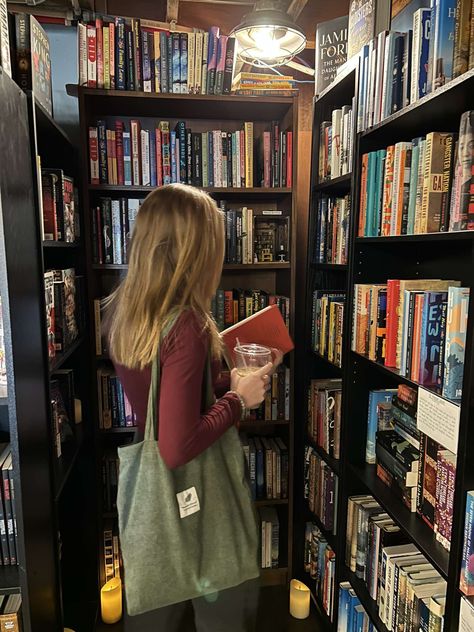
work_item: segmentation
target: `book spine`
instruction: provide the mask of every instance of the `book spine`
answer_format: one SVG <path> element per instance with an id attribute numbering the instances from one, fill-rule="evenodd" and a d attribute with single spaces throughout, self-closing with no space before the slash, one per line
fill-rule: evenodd
<path id="1" fill-rule="evenodd" d="M 97 127 L 89 127 L 89 147 L 90 169 L 90 183 L 94 185 L 98 185 L 100 181 L 99 172 L 99 155 L 98 132 Z"/>
<path id="2" fill-rule="evenodd" d="M 133 38 L 133 56 L 134 78 L 135 90 L 139 91 L 143 91 L 143 73 L 142 56 L 141 35 L 140 20 L 132 18 L 131 22 Z"/>
<path id="3" fill-rule="evenodd" d="M 135 75 L 134 58 L 134 54 L 133 33 L 131 27 L 127 26 L 125 28 L 126 59 L 126 82 L 127 90 L 131 91 L 135 90 Z"/>
<path id="4" fill-rule="evenodd" d="M 101 19 L 96 19 L 95 23 L 96 39 L 96 48 L 97 70 L 97 88 L 104 88 L 104 61 L 103 38 L 103 25 Z"/>
<path id="5" fill-rule="evenodd" d="M 180 33 L 171 33 L 172 45 L 172 93 L 181 93 L 181 78 L 180 55 Z"/>
<path id="6" fill-rule="evenodd" d="M 117 185 L 124 185 L 125 180 L 124 171 L 124 157 L 123 134 L 123 125 L 120 121 L 116 121 L 115 125 L 116 141 L 117 167 Z"/>
<path id="7" fill-rule="evenodd" d="M 110 62 L 110 33 L 109 26 L 105 25 L 103 29 L 103 85 L 104 89 L 110 89 L 111 85 Z"/>
<path id="8" fill-rule="evenodd" d="M 170 35 L 164 32 L 160 32 L 160 65 L 161 87 L 161 92 L 166 93 L 171 92 L 168 80 L 168 39 Z"/>
<path id="9" fill-rule="evenodd" d="M 132 167 L 132 177 L 133 185 L 140 186 L 141 184 L 141 163 L 140 159 L 142 151 L 140 144 L 141 137 L 140 124 L 138 120 L 132 120 L 130 123 Z"/>
<path id="10" fill-rule="evenodd" d="M 78 82 L 80 86 L 87 86 L 88 81 L 87 70 L 88 57 L 87 42 L 87 25 L 86 25 L 78 21 Z M 1 34 L 0 38 L 3 46 L 4 37 L 7 42 L 8 40 L 8 29 L 6 32 Z M 7 72 L 8 72 L 7 62 L 3 57 L 3 51 L 1 61 L 1 62 Z M 9 44 L 6 48 L 9 55 Z M 8 17 L 7 19 L 7 29 L 8 27 Z M 11 75 L 11 69 L 9 74 Z"/>
<path id="11" fill-rule="evenodd" d="M 96 29 L 95 25 L 89 24 L 87 28 L 87 86 L 90 88 L 97 88 L 97 46 Z"/>
<path id="12" fill-rule="evenodd" d="M 253 123 L 249 122 L 244 123 L 245 137 L 245 188 L 253 188 L 253 148 L 254 142 L 253 127 Z"/>
<path id="13" fill-rule="evenodd" d="M 143 90 L 145 92 L 152 92 L 152 72 L 150 55 L 149 38 L 149 33 L 142 28 L 140 31 L 141 46 L 142 64 Z"/>
<path id="14" fill-rule="evenodd" d="M 186 94 L 188 93 L 188 33 L 181 33 L 180 36 L 180 89 L 181 93 Z M 181 175 L 181 182 L 185 182 Z M 180 148 L 180 157 L 181 155 L 181 146 Z"/>
<path id="15" fill-rule="evenodd" d="M 123 18 L 117 17 L 115 20 L 116 42 L 116 52 L 115 56 L 116 66 L 116 88 L 119 90 L 126 90 L 126 40 L 125 23 Z"/>

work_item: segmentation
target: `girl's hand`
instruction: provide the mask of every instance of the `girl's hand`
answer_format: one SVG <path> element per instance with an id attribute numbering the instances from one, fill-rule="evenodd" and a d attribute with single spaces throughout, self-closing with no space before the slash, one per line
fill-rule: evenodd
<path id="1" fill-rule="evenodd" d="M 231 390 L 237 392 L 242 398 L 247 409 L 255 409 L 263 402 L 266 392 L 270 385 L 270 376 L 272 373 L 274 364 L 268 362 L 265 366 L 255 371 L 244 376 L 239 375 L 237 369 L 232 369 L 231 374 Z"/>
<path id="2" fill-rule="evenodd" d="M 282 362 L 284 356 L 283 352 L 276 348 L 271 348 L 272 353 L 274 357 L 273 366 L 273 368 L 271 372 L 272 374 L 276 371 L 278 367 Z"/>

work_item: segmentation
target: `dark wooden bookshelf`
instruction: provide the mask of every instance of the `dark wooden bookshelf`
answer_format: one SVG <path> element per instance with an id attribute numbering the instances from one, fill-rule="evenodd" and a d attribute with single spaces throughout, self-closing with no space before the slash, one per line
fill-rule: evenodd
<path id="1" fill-rule="evenodd" d="M 296 183 L 297 129 L 297 99 L 292 97 L 248 97 L 163 94 L 89 89 L 75 86 L 67 86 L 68 93 L 78 97 L 81 133 L 83 182 L 82 193 L 85 216 L 86 273 L 90 305 L 89 314 L 92 323 L 94 318 L 92 300 L 107 294 L 127 268 L 126 264 L 113 264 L 101 265 L 93 263 L 91 214 L 90 210 L 100 197 L 114 195 L 144 198 L 153 189 L 148 186 L 114 186 L 89 184 L 88 127 L 100 117 L 146 117 L 176 120 L 197 121 L 200 128 L 214 129 L 216 125 L 225 129 L 228 123 L 232 126 L 241 126 L 246 120 L 257 123 L 258 133 L 273 120 L 279 120 L 283 128 L 293 129 L 293 178 Z M 254 204 L 263 209 L 266 205 L 289 212 L 291 217 L 290 233 L 291 239 L 288 261 L 280 263 L 224 264 L 220 288 L 262 289 L 271 294 L 290 296 L 290 320 L 292 334 L 295 326 L 295 215 L 296 211 L 295 188 L 205 188 L 217 200 L 228 200 L 229 205 Z M 291 389 L 290 418 L 286 420 L 250 421 L 242 423 L 241 429 L 250 435 L 280 435 L 288 447 L 290 459 L 289 498 L 257 501 L 256 507 L 270 505 L 276 508 L 280 522 L 280 552 L 281 568 L 262 570 L 263 584 L 286 584 L 292 574 L 293 548 L 293 465 L 294 399 L 292 382 Z M 122 428 L 100 429 L 98 422 L 98 402 L 96 385 L 92 390 L 91 405 L 92 411 L 91 422 L 94 429 L 95 467 L 97 494 L 97 514 L 100 518 L 96 534 L 96 548 L 100 551 L 103 536 L 102 527 L 103 513 L 101 495 L 102 476 L 101 463 L 103 450 L 132 438 L 136 428 Z M 107 353 L 97 357 L 95 350 L 95 340 L 90 339 L 88 343 L 90 372 L 94 381 L 99 361 L 108 361 Z M 102 557 L 99 553 L 97 594 L 103 582 Z M 287 360 L 293 381 L 295 359 L 292 353 Z"/>
<path id="2" fill-rule="evenodd" d="M 463 231 L 367 238 L 357 236 L 362 155 L 400 141 L 406 141 L 432 131 L 458 132 L 461 113 L 474 107 L 474 69 L 468 72 L 354 138 L 352 174 L 346 191 L 351 193 L 352 201 L 348 264 L 344 270 L 331 270 L 327 265 L 311 263 L 317 219 L 317 200 L 324 190 L 324 183 L 318 183 L 319 123 L 329 119 L 332 110 L 350 102 L 350 96 L 358 93 L 358 70 L 343 75 L 315 101 L 313 131 L 312 178 L 312 197 L 309 220 L 310 227 L 307 247 L 305 323 L 306 349 L 300 352 L 300 358 L 306 358 L 306 372 L 300 375 L 301 390 L 298 395 L 301 406 L 297 416 L 305 418 L 305 388 L 311 378 L 327 378 L 336 376 L 333 366 L 311 350 L 311 315 L 312 293 L 314 289 L 346 289 L 342 367 L 343 393 L 337 510 L 335 603 L 337 608 L 339 583 L 349 581 L 376 628 L 381 632 L 387 632 L 378 615 L 378 606 L 370 597 L 364 582 L 345 566 L 345 541 L 348 497 L 357 494 L 371 494 L 407 536 L 447 581 L 447 602 L 444 626 L 446 632 L 458 631 L 460 591 L 458 587 L 462 554 L 466 491 L 474 489 L 474 427 L 472 423 L 474 394 L 474 300 L 470 301 L 464 372 L 463 395 L 460 403 L 460 420 L 451 547 L 450 553 L 437 541 L 434 532 L 417 513 L 411 513 L 401 500 L 376 476 L 376 467 L 365 463 L 365 452 L 369 390 L 406 384 L 413 388 L 420 388 L 417 382 L 400 375 L 399 371 L 375 362 L 351 350 L 352 310 L 355 285 L 359 283 L 382 283 L 389 279 L 441 278 L 457 280 L 474 291 L 474 232 Z M 306 439 L 299 434 L 296 438 L 297 455 Z M 303 547 L 302 527 L 294 526 L 300 541 L 299 548 Z M 337 630 L 337 615 L 331 629 Z"/>
<path id="3" fill-rule="evenodd" d="M 0 569 L 0 595 L 8 595 L 8 594 L 20 592 L 20 575 L 18 566 L 2 566 Z"/>
<path id="4" fill-rule="evenodd" d="M 84 335 L 80 335 L 64 352 L 58 352 L 51 360 L 49 364 L 50 369 L 50 373 L 53 373 L 61 368 L 67 361 L 82 345 L 85 342 L 86 338 Z"/>
<path id="5" fill-rule="evenodd" d="M 313 357 L 313 358 L 317 358 L 318 362 L 325 363 L 333 370 L 337 372 L 342 372 L 342 367 L 329 360 L 329 358 L 325 356 L 314 350 L 312 351 Z"/>
<path id="6" fill-rule="evenodd" d="M 335 473 L 339 475 L 339 460 L 335 458 L 330 455 L 321 447 L 314 442 L 311 437 L 307 437 L 306 440 L 308 444 L 312 447 L 325 462 Z"/>
<path id="7" fill-rule="evenodd" d="M 346 264 L 327 263 L 313 262 L 311 264 L 315 269 L 320 270 L 330 271 L 337 272 L 346 273 L 348 268 Z"/>
<path id="8" fill-rule="evenodd" d="M 329 194 L 344 194 L 350 191 L 351 187 L 352 177 L 352 173 L 348 173 L 322 182 L 318 182 L 315 186 L 315 190 Z"/>
<path id="9" fill-rule="evenodd" d="M 320 600 L 319 596 L 315 594 L 313 590 L 311 590 L 311 600 L 317 611 L 319 619 L 318 624 L 318 628 L 328 632 L 333 629 L 333 623 L 328 615 L 324 609 L 323 605 Z M 308 575 L 305 582 L 312 585 L 313 581 Z"/>

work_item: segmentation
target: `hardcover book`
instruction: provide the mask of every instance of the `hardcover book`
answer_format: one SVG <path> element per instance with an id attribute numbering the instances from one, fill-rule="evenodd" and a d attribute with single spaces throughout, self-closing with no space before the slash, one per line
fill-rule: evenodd
<path id="1" fill-rule="evenodd" d="M 316 26 L 315 61 L 315 95 L 320 94 L 335 78 L 337 69 L 347 61 L 348 16 L 343 16 L 332 20 L 320 23 Z"/>
<path id="2" fill-rule="evenodd" d="M 7 8 L 7 0 L 0 0 L 0 65 L 6 74 L 11 77 L 12 72 L 11 69 L 10 46 L 8 13 Z"/>
<path id="3" fill-rule="evenodd" d="M 50 46 L 48 37 L 38 21 L 31 15 L 21 13 L 15 15 L 16 35 L 16 69 L 15 78 L 20 87 L 24 90 L 32 90 L 35 97 L 42 107 L 52 116 L 52 92 Z"/>
<path id="4" fill-rule="evenodd" d="M 467 320 L 469 304 L 469 288 L 455 287 L 449 287 L 448 294 L 448 301 L 445 349 L 445 359 L 443 389 L 443 396 L 449 399 L 456 400 L 460 400 L 462 396 L 462 388 L 464 365 L 464 361 L 467 327 Z"/>

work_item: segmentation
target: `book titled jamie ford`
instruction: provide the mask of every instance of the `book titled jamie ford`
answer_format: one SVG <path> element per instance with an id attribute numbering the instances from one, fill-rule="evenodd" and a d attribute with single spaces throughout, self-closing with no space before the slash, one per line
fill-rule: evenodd
<path id="1" fill-rule="evenodd" d="M 338 67 L 345 63 L 347 56 L 348 16 L 343 16 L 332 20 L 320 23 L 316 26 L 315 51 L 315 94 L 318 95 L 333 81 Z"/>
<path id="2" fill-rule="evenodd" d="M 32 90 L 36 99 L 51 116 L 52 114 L 52 97 L 51 74 L 50 46 L 48 37 L 39 23 L 33 16 L 25 14 L 17 14 L 15 18 L 16 36 L 16 79 L 20 87 L 24 90 Z"/>

